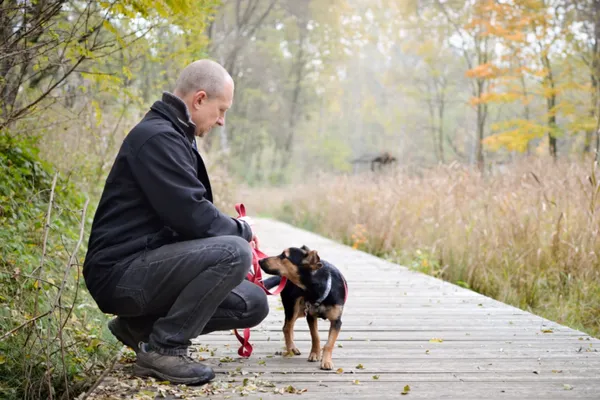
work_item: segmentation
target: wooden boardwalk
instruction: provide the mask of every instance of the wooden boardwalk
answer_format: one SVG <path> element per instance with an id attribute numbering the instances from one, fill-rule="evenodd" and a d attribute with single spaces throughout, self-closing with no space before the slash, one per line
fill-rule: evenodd
<path id="1" fill-rule="evenodd" d="M 214 385 L 196 389 L 173 387 L 130 378 L 127 374 L 127 366 L 120 366 L 105 379 L 91 398 L 118 398 L 113 388 L 121 386 L 128 390 L 127 398 L 154 398 L 154 393 L 164 398 L 237 398 L 244 395 L 250 398 L 274 399 L 291 396 L 303 399 L 349 398 L 382 399 L 412 398 L 435 399 L 600 399 L 600 341 L 582 333 L 437 279 L 417 273 L 302 230 L 272 220 L 257 220 L 256 230 L 266 254 L 278 254 L 284 247 L 306 245 L 319 251 L 321 257 L 337 265 L 349 281 L 349 297 L 343 317 L 343 326 L 333 355 L 336 371 L 320 371 L 318 363 L 306 362 L 311 343 L 308 328 L 303 320 L 297 320 L 295 339 L 302 356 L 283 357 L 283 311 L 278 297 L 270 297 L 271 312 L 263 324 L 252 330 L 253 355 L 244 361 L 237 356 L 238 341 L 228 332 L 210 334 L 196 339 L 195 352 L 215 368 L 218 376 Z M 319 328 L 323 345 L 329 322 L 320 320 Z"/>

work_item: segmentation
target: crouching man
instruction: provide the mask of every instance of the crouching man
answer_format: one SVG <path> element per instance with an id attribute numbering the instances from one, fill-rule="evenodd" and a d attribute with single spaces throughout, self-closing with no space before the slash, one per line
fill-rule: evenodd
<path id="1" fill-rule="evenodd" d="M 215 126 L 225 124 L 225 113 L 232 106 L 234 86 L 231 76 L 217 63 L 207 60 L 199 60 L 186 67 L 181 74 L 172 93 L 165 92 L 160 100 L 155 102 L 142 120 L 129 132 L 122 145 L 107 179 L 93 222 L 83 272 L 88 289 L 102 311 L 118 316 L 109 322 L 109 328 L 116 338 L 136 351 L 137 355 L 134 371 L 137 376 L 151 376 L 177 384 L 203 384 L 215 378 L 211 368 L 189 357 L 190 339 L 213 331 L 252 327 L 260 323 L 269 312 L 265 292 L 244 278 L 251 264 L 250 242 L 258 243 L 248 223 L 226 216 L 214 206 L 208 174 L 195 142 L 195 136 L 202 137 Z"/>

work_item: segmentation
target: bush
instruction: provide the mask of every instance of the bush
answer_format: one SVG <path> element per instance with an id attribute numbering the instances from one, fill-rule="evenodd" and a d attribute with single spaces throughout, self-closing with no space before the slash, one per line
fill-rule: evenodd
<path id="1" fill-rule="evenodd" d="M 105 317 L 98 311 L 83 282 L 78 256 L 83 253 L 83 245 L 76 254 L 71 255 L 80 240 L 80 227 L 85 201 L 68 179 L 57 179 L 53 190 L 54 173 L 51 167 L 39 158 L 35 140 L 15 139 L 0 132 L 0 241 L 0 398 L 27 399 L 72 397 L 89 386 L 96 373 L 106 367 L 117 346 L 103 339 L 110 337 L 105 327 Z M 45 224 L 51 197 L 52 203 L 49 224 Z M 92 222 L 89 209 L 84 224 Z"/>

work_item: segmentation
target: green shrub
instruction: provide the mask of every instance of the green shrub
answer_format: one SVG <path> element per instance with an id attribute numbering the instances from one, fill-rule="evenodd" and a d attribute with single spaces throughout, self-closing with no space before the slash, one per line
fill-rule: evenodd
<path id="1" fill-rule="evenodd" d="M 0 132 L 0 382 L 0 397 L 10 399 L 48 398 L 51 390 L 53 398 L 72 397 L 89 385 L 98 371 L 104 369 L 117 347 L 103 338 L 110 337 L 105 327 L 105 318 L 96 307 L 85 287 L 81 272 L 81 256 L 84 252 L 85 239 L 70 264 L 69 260 L 80 238 L 80 228 L 85 199 L 68 179 L 58 178 L 53 192 L 52 188 L 55 173 L 50 166 L 39 158 L 35 140 L 27 139 L 14 139 Z M 50 223 L 46 226 L 47 213 L 51 196 L 52 200 Z M 86 223 L 91 223 L 91 210 L 87 210 Z"/>

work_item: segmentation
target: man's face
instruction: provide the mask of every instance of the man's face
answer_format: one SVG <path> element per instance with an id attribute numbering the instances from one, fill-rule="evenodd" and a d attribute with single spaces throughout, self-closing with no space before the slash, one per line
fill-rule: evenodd
<path id="1" fill-rule="evenodd" d="M 199 137 L 203 137 L 216 125 L 223 126 L 225 122 L 225 115 L 227 110 L 231 107 L 233 100 L 234 86 L 232 80 L 227 80 L 224 85 L 222 92 L 216 95 L 209 96 L 203 91 L 196 92 L 193 97 L 193 102 L 190 108 L 191 118 L 196 126 L 196 130 L 195 135 Z"/>

